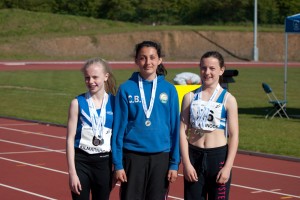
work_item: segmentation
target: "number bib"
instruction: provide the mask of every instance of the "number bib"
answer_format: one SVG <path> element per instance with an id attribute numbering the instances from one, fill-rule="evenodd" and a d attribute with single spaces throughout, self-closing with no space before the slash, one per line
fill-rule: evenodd
<path id="1" fill-rule="evenodd" d="M 193 128 L 206 130 L 208 131 L 212 131 L 218 128 L 219 128 L 220 124 L 222 109 L 222 103 L 212 102 L 208 103 L 208 101 L 203 101 L 200 99 L 198 100 L 193 100 L 191 104 L 191 110 L 190 119 L 191 125 Z M 207 119 L 201 125 L 201 119 L 202 113 L 206 110 L 204 109 L 209 109 Z"/>
<path id="2" fill-rule="evenodd" d="M 103 127 L 103 138 L 95 138 L 94 131 L 93 133 L 92 127 L 84 125 L 81 130 L 82 132 L 80 141 L 79 148 L 86 152 L 90 154 L 102 153 L 111 151 L 110 144 L 110 140 L 112 133 L 112 129 L 105 127 Z"/>

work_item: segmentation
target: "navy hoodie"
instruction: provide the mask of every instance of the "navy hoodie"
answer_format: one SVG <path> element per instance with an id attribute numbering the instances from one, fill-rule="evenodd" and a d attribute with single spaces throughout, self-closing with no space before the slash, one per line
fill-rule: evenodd
<path id="1" fill-rule="evenodd" d="M 178 170 L 178 166 L 180 161 L 179 144 L 179 125 L 180 121 L 179 116 L 179 104 L 178 95 L 174 85 L 165 80 L 165 77 L 161 75 L 157 77 L 157 87 L 153 109 L 150 117 L 151 125 L 147 126 L 145 125 L 146 117 L 142 106 L 141 97 L 138 84 L 138 72 L 134 72 L 129 80 L 120 85 L 116 96 L 112 140 L 112 147 L 113 163 L 115 166 L 115 170 L 123 169 L 123 149 L 139 152 L 147 153 L 170 152 L 170 158 L 169 169 L 174 170 Z M 154 81 L 148 81 L 143 79 L 143 84 L 147 107 L 147 110 L 149 107 L 153 82 Z"/>

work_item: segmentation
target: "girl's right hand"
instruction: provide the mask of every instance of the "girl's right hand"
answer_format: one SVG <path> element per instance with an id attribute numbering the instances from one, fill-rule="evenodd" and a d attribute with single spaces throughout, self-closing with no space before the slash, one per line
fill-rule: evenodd
<path id="1" fill-rule="evenodd" d="M 124 169 L 119 170 L 115 171 L 115 176 L 118 181 L 123 182 L 127 182 L 127 177 Z"/>
<path id="2" fill-rule="evenodd" d="M 196 171 L 192 165 L 190 164 L 186 164 L 188 165 L 184 165 L 183 170 L 184 176 L 187 181 L 192 182 L 196 182 L 198 181 L 198 177 Z"/>
<path id="3" fill-rule="evenodd" d="M 74 193 L 78 195 L 80 195 L 80 192 L 82 189 L 80 182 L 80 181 L 77 175 L 70 175 L 69 178 L 69 184 L 70 190 Z"/>

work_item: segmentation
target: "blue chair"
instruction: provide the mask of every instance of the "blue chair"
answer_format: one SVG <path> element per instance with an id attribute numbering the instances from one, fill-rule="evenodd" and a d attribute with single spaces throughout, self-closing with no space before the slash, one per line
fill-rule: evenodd
<path id="1" fill-rule="evenodd" d="M 262 86 L 269 100 L 269 103 L 272 104 L 272 108 L 267 114 L 265 117 L 266 118 L 270 117 L 270 115 L 272 120 L 275 117 L 273 116 L 279 115 L 281 118 L 285 116 L 285 117 L 289 119 L 288 115 L 286 112 L 286 105 L 287 101 L 283 100 L 278 100 L 278 99 L 275 94 L 272 90 L 272 88 L 266 83 L 262 83 Z"/>

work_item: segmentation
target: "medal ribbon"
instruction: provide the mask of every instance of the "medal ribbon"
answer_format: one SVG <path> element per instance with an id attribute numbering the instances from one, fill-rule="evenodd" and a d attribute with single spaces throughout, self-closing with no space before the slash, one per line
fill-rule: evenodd
<path id="1" fill-rule="evenodd" d="M 203 130 L 205 128 L 205 124 L 207 120 L 209 115 L 209 111 L 210 105 L 213 99 L 214 99 L 218 92 L 220 88 L 220 85 L 218 84 L 209 100 L 207 104 L 204 108 L 203 112 L 200 111 L 200 107 L 198 111 L 198 112 L 200 115 L 197 121 L 197 123 L 198 125 L 200 121 L 200 126 Z M 198 95 L 198 99 L 197 100 L 201 99 L 202 95 L 202 87 L 200 87 L 200 91 Z"/>
<path id="2" fill-rule="evenodd" d="M 96 138 L 98 138 L 102 139 L 103 137 L 103 131 L 102 131 L 105 124 L 106 118 L 106 106 L 108 99 L 108 95 L 105 91 L 102 101 L 101 110 L 99 116 L 98 114 L 94 103 L 90 94 L 90 92 L 86 92 L 86 97 L 88 104 L 91 117 L 92 129 Z"/>
<path id="3" fill-rule="evenodd" d="M 147 109 L 146 101 L 145 96 L 142 80 L 142 79 L 139 74 L 138 78 L 139 84 L 139 88 L 141 96 L 141 98 L 143 109 L 147 119 L 149 119 L 153 108 L 156 92 L 157 84 L 157 75 L 153 81 L 153 85 L 152 89 L 150 102 L 149 109 Z"/>

